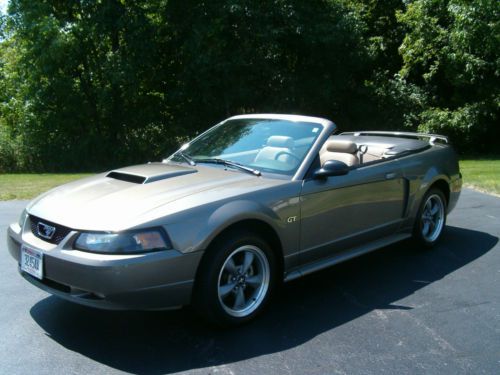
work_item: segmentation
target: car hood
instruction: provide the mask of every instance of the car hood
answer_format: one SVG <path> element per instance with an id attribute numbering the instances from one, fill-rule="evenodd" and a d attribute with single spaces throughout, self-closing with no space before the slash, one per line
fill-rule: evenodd
<path id="1" fill-rule="evenodd" d="M 139 225 L 143 222 L 154 220 L 156 216 L 160 217 L 170 214 L 165 207 L 175 201 L 174 207 L 179 210 L 179 202 L 185 202 L 187 207 L 191 205 L 185 198 L 197 197 L 190 201 L 203 202 L 202 196 L 220 199 L 273 185 L 280 181 L 253 176 L 239 171 L 204 165 L 193 167 L 162 163 L 153 163 L 124 168 L 76 181 L 56 188 L 35 199 L 28 207 L 29 214 L 75 229 L 84 230 L 117 231 Z"/>

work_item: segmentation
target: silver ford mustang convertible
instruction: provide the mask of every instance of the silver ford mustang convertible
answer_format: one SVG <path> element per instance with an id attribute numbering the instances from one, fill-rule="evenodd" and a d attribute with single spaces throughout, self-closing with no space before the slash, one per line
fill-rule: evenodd
<path id="1" fill-rule="evenodd" d="M 439 240 L 449 212 L 454 208 L 460 193 L 462 181 L 456 154 L 444 136 L 425 134 L 389 132 L 369 132 L 337 133 L 335 124 L 325 119 L 301 116 L 268 114 L 236 116 L 223 121 L 197 137 L 163 161 L 122 168 L 67 184 L 47 192 L 29 204 L 17 222 L 8 228 L 8 249 L 18 263 L 20 274 L 32 284 L 52 294 L 80 304 L 107 309 L 169 309 L 191 304 L 210 321 L 226 326 L 251 320 L 264 308 L 281 282 L 289 281 L 412 236 L 421 248 L 431 247 Z"/>

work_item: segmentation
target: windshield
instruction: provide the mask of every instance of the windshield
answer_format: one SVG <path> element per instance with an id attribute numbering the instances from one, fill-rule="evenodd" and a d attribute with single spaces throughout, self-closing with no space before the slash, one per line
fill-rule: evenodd
<path id="1" fill-rule="evenodd" d="M 176 152 L 168 159 L 180 162 L 186 162 L 186 156 L 194 162 L 210 159 L 220 159 L 233 162 L 264 172 L 293 175 L 296 171 L 309 150 L 321 132 L 323 126 L 317 123 L 303 122 L 296 122 L 284 120 L 264 119 L 233 119 L 216 126 Z"/>

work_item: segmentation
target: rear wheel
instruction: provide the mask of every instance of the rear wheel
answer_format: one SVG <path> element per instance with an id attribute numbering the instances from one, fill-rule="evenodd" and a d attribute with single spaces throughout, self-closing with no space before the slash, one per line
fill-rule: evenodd
<path id="1" fill-rule="evenodd" d="M 418 213 L 414 227 L 413 236 L 418 243 L 427 247 L 432 247 L 441 237 L 446 221 L 446 200 L 442 191 L 436 188 L 432 188 L 424 197 Z"/>
<path id="2" fill-rule="evenodd" d="M 240 324 L 250 320 L 260 313 L 267 303 L 276 285 L 275 259 L 274 254 L 266 241 L 254 233 L 241 231 L 235 231 L 224 236 L 213 243 L 207 251 L 201 263 L 196 282 L 193 301 L 196 308 L 200 314 L 215 324 L 228 326 Z"/>

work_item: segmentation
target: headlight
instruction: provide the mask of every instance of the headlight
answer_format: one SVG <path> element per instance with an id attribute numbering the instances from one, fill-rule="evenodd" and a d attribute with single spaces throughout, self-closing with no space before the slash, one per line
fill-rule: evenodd
<path id="1" fill-rule="evenodd" d="M 149 229 L 143 230 L 115 233 L 81 233 L 76 240 L 73 247 L 80 250 L 100 253 L 123 254 L 139 253 L 144 252 L 170 249 L 172 248 L 167 236 L 162 229 Z"/>
<path id="2" fill-rule="evenodd" d="M 25 208 L 19 218 L 18 223 L 21 228 L 22 229 L 26 220 L 28 216 L 27 210 Z"/>

